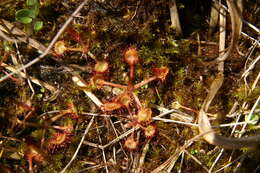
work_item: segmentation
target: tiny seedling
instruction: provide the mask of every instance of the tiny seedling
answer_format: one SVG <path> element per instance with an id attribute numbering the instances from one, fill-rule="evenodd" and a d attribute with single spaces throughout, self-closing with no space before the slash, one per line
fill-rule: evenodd
<path id="1" fill-rule="evenodd" d="M 21 9 L 17 11 L 16 12 L 15 17 L 16 15 L 16 20 L 24 24 L 25 24 L 26 30 L 29 31 L 33 29 L 33 31 L 37 32 L 41 30 L 43 26 L 43 21 L 37 20 L 37 17 L 39 13 L 39 9 L 40 5 L 38 1 L 39 0 L 26 0 L 26 7 L 28 8 Z"/>

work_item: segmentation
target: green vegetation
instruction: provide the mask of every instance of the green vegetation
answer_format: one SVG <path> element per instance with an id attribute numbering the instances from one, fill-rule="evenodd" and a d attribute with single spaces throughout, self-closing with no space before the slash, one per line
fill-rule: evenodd
<path id="1" fill-rule="evenodd" d="M 24 172 L 57 173 L 62 171 L 73 157 L 75 159 L 65 172 L 138 172 L 150 172 L 165 165 L 164 171 L 172 165 L 171 172 L 207 172 L 213 165 L 212 172 L 216 171 L 234 161 L 224 172 L 231 172 L 235 169 L 253 171 L 259 163 L 259 153 L 257 148 L 234 150 L 227 150 L 219 157 L 221 149 L 208 143 L 201 138 L 195 140 L 183 150 L 182 149 L 191 139 L 199 134 L 197 123 L 199 111 L 218 72 L 217 64 L 211 65 L 205 64 L 206 61 L 215 59 L 219 53 L 217 40 L 219 33 L 213 32 L 212 38 L 207 38 L 209 14 L 209 1 L 202 0 L 189 2 L 177 1 L 177 5 L 184 35 L 178 38 L 171 25 L 169 2 L 165 0 L 140 1 L 136 0 L 127 1 L 123 0 L 89 1 L 73 19 L 55 43 L 47 55 L 38 62 L 16 74 L 8 75 L 8 79 L 0 82 L 0 172 Z M 5 35 L 0 34 L 0 80 L 8 74 L 32 61 L 43 52 L 73 12 L 84 1 L 78 0 L 53 1 L 49 0 L 8 0 L 4 3 L 0 2 L 0 29 Z M 259 133 L 259 90 L 259 71 L 255 65 L 246 75 L 242 75 L 258 55 L 251 38 L 241 37 L 238 49 L 246 55 L 241 56 L 234 50 L 226 62 L 224 72 L 225 78 L 223 83 L 207 112 L 213 126 L 239 122 L 241 125 L 216 128 L 216 132 L 222 135 L 239 137 L 246 121 L 250 123 L 245 126 L 244 136 L 252 136 Z M 245 21 L 257 25 L 257 18 L 254 13 L 258 9 L 255 3 L 248 0 L 243 13 Z M 256 32 L 246 26 L 242 31 L 257 39 Z M 227 47 L 230 42 L 231 23 L 227 23 Z M 5 20 L 12 25 L 7 32 Z M 235 160 L 244 154 L 243 160 Z M 170 110 L 173 112 L 161 115 Z M 14 43 L 11 39 L 18 39 Z"/>
<path id="2" fill-rule="evenodd" d="M 33 26 L 33 30 L 36 32 L 40 31 L 42 29 L 43 25 L 43 21 L 36 20 L 39 13 L 40 4 L 39 4 L 38 0 L 26 0 L 26 8 L 18 10 L 15 15 L 16 16 L 16 20 L 24 24 L 27 24 L 27 27 L 29 27 Z M 29 24 L 31 25 L 28 25 Z"/>

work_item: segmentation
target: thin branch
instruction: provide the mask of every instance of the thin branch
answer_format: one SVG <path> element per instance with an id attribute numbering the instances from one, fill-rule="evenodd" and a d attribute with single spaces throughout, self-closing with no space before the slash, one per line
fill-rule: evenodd
<path id="1" fill-rule="evenodd" d="M 151 118 L 154 120 L 166 122 L 180 124 L 189 126 L 193 126 L 197 127 L 199 126 L 198 124 L 186 122 L 173 120 L 169 119 L 162 118 L 156 117 Z M 217 126 L 212 126 L 212 128 L 227 127 L 233 126 L 242 125 L 253 123 L 253 121 L 247 121 L 243 122 L 239 122 L 233 123 L 221 124 Z"/>
<path id="2" fill-rule="evenodd" d="M 184 145 L 176 149 L 176 151 L 162 164 L 152 171 L 150 172 L 153 173 L 160 173 L 164 172 L 166 173 L 170 173 L 174 165 L 178 158 L 184 150 L 190 146 L 193 142 L 204 135 L 209 134 L 207 133 L 212 133 L 212 129 L 211 131 L 208 131 L 198 135 L 192 138 L 187 141 L 186 142 Z"/>
<path id="3" fill-rule="evenodd" d="M 256 108 L 257 107 L 260 100 L 260 96 L 259 96 L 253 106 L 248 116 L 248 119 L 251 120 L 253 116 L 253 113 Z M 244 124 L 240 132 L 240 136 L 238 137 L 240 137 L 245 133 L 245 129 L 247 125 L 248 124 Z"/>
<path id="4" fill-rule="evenodd" d="M 258 61 L 260 60 L 260 55 L 254 60 L 253 61 L 247 69 L 242 75 L 242 78 L 248 75 L 248 74 L 252 69 L 253 71 L 253 69 Z"/>

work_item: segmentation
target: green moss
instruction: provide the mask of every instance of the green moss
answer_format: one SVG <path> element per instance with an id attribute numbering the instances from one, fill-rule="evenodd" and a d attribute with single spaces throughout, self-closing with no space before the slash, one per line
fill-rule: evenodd
<path id="1" fill-rule="evenodd" d="M 236 90 L 233 94 L 233 96 L 237 98 L 238 100 L 243 101 L 247 96 L 246 92 L 247 94 L 246 89 L 247 89 L 245 85 L 240 85 L 240 87 L 236 89 Z"/>
<path id="2" fill-rule="evenodd" d="M 133 83 L 137 83 L 153 75 L 152 67 L 168 66 L 170 71 L 165 83 L 154 81 L 133 92 L 140 98 L 141 104 L 145 107 L 149 107 L 153 104 L 162 105 L 169 109 L 171 104 L 176 101 L 187 107 L 199 110 L 207 94 L 207 90 L 214 79 L 214 75 L 217 70 L 213 67 L 208 67 L 199 62 L 209 58 L 207 53 L 215 57 L 219 50 L 214 46 L 210 46 L 206 44 L 201 44 L 203 56 L 197 58 L 197 44 L 192 35 L 186 39 L 178 39 L 169 27 L 170 19 L 168 1 L 152 1 L 145 3 L 138 1 L 126 1 L 122 0 L 112 1 L 107 0 L 100 2 L 94 2 L 85 6 L 81 12 L 81 16 L 75 18 L 69 27 L 76 28 L 85 44 L 89 46 L 89 50 L 100 60 L 105 60 L 109 62 L 109 73 L 105 80 L 121 84 L 129 84 L 129 67 L 122 59 L 125 50 L 132 45 L 137 48 L 141 62 L 135 66 L 135 78 Z M 18 153 L 24 153 L 24 144 L 14 140 L 9 140 L 13 137 L 22 141 L 28 137 L 39 143 L 44 138 L 43 148 L 49 157 L 49 163 L 45 166 L 41 163 L 34 163 L 36 172 L 60 172 L 72 157 L 80 141 L 82 135 L 91 117 L 80 114 L 80 112 L 103 113 L 71 80 L 72 74 L 64 68 L 75 64 L 83 67 L 85 70 L 72 69 L 88 83 L 90 78 L 94 75 L 92 68 L 96 61 L 86 55 L 82 56 L 78 53 L 67 53 L 62 57 L 57 57 L 50 55 L 26 70 L 28 74 L 61 89 L 56 99 L 45 101 L 52 93 L 32 83 L 36 95 L 31 99 L 32 92 L 26 81 L 21 85 L 11 80 L 7 80 L 0 83 L 0 91 L 1 95 L 0 104 L 1 135 L 9 137 L 0 139 L 0 143 L 7 149 L 20 148 Z M 145 159 L 144 167 L 146 172 L 150 172 L 164 162 L 181 146 L 188 140 L 199 134 L 197 127 L 188 127 L 178 124 L 155 121 L 159 133 L 150 142 L 150 148 Z M 237 100 L 241 106 L 244 101 L 251 108 L 259 94 L 260 89 L 256 89 L 249 95 L 247 86 L 236 81 L 241 81 L 236 72 L 242 73 L 243 64 L 231 57 L 225 67 L 225 81 L 221 89 L 210 107 L 209 113 L 216 113 L 220 115 L 225 115 Z M 45 20 L 46 27 L 42 33 L 37 33 L 33 38 L 46 45 L 49 43 L 67 17 L 82 1 L 78 0 L 71 0 L 63 2 L 44 0 L 40 9 L 40 17 Z M 124 133 L 122 126 L 131 120 L 125 109 L 109 113 L 114 115 L 108 118 L 95 117 L 95 121 L 86 136 L 86 141 L 104 145 L 116 138 L 110 119 L 119 135 Z M 76 172 L 90 166 L 82 163 L 89 160 L 102 164 L 102 150 L 83 144 L 73 164 L 68 168 L 66 172 Z M 214 146 L 207 144 L 205 140 L 199 139 L 186 149 L 203 163 L 210 167 L 218 155 L 218 150 L 213 150 Z M 57 130 L 52 126 L 61 126 L 73 124 L 73 130 L 69 143 L 61 149 L 52 152 L 47 150 L 48 141 Z M 79 119 L 71 121 L 69 113 L 53 123 L 47 119 L 58 114 L 46 114 L 47 120 L 40 115 L 49 111 L 59 111 L 68 109 L 68 102 L 72 102 L 79 112 Z M 5 8 L 0 8 L 1 17 L 13 22 L 15 10 L 24 8 L 24 1 L 13 1 Z M 108 161 L 113 157 L 114 148 L 117 152 L 116 155 L 117 163 L 123 163 L 131 152 L 122 152 L 121 146 L 117 142 L 104 150 Z M 112 91 L 113 87 L 107 87 L 99 88 L 90 86 L 88 89 L 94 93 L 102 102 L 111 100 L 116 94 Z M 22 156 L 14 161 L 6 158 L 3 154 L 0 164 L 19 167 L 24 172 L 28 172 L 28 161 Z M 39 55 L 34 49 L 30 49 L 24 44 L 18 43 L 20 53 L 22 57 L 23 63 L 27 63 Z M 183 172 L 200 172 L 204 170 L 189 157 L 184 157 Z M 0 57 L 4 57 L 4 52 L 17 51 L 12 44 L 0 42 Z M 77 47 L 81 44 L 72 40 L 65 31 L 60 38 L 73 47 Z M 215 167 L 227 164 L 230 154 L 227 150 Z M 18 105 L 22 103 L 31 103 L 35 109 L 32 113 L 28 115 L 29 111 Z M 254 69 L 248 77 L 248 86 L 252 86 L 257 74 Z M 40 124 L 40 127 L 17 125 L 17 118 L 28 123 Z M 247 135 L 259 133 L 257 125 L 249 125 Z M 251 162 L 259 158 L 259 153 L 253 152 L 247 155 Z M 196 120 L 197 114 L 181 108 L 180 110 L 189 114 Z M 173 169 L 176 173 L 180 167 L 180 159 L 178 159 Z M 120 165 L 107 166 L 110 171 L 114 166 L 118 172 L 122 172 Z M 140 149 L 146 140 L 140 133 Z M 234 153 L 234 157 L 249 150 L 243 149 Z M 87 172 L 104 172 L 104 168 L 90 170 Z M 138 108 L 132 102 L 133 112 L 138 112 Z M 4 63 L 10 64 L 12 59 L 8 56 Z M 42 75 L 45 68 L 50 69 L 47 75 Z M 142 150 L 133 152 L 132 157 L 138 155 Z M 232 166 L 224 171 L 232 173 Z M 221 124 L 221 121 L 212 121 L 212 124 Z M 153 116 L 157 116 L 158 111 L 153 110 Z M 60 61 L 50 60 L 52 56 Z M 10 149 L 10 155 L 15 155 L 16 151 L 12 153 Z M 2 71 L 10 72 L 3 67 Z M 170 118 L 169 114 L 163 118 Z M 205 40 L 202 33 L 201 39 Z M 5 75 L 0 71 L 0 76 Z M 184 24 L 184 29 L 188 26 Z M 19 170 L 15 172 L 23 172 Z"/>

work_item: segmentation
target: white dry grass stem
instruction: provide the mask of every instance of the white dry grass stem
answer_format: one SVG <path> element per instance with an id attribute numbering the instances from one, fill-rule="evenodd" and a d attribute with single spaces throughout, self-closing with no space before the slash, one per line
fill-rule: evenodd
<path id="1" fill-rule="evenodd" d="M 85 93 L 100 109 L 103 104 L 94 94 L 86 89 L 84 89 L 85 88 L 88 86 L 86 85 L 84 80 L 78 75 L 74 75 L 73 77 L 72 75 L 72 81 L 78 86 L 82 88 L 83 88 L 84 94 Z"/>
<path id="2" fill-rule="evenodd" d="M 143 148 L 140 158 L 138 164 L 138 166 L 135 172 L 133 173 L 142 173 L 144 169 L 143 167 L 145 162 L 145 158 L 147 153 L 149 149 L 150 142 L 150 138 L 149 141 L 148 139 L 144 147 Z"/>
<path id="3" fill-rule="evenodd" d="M 184 160 L 184 157 L 185 155 L 183 151 L 181 155 L 181 160 L 180 167 L 178 171 L 178 173 L 181 173 L 182 168 Z M 185 149 L 184 151 L 186 151 Z"/>
<path id="4" fill-rule="evenodd" d="M 252 173 L 256 173 L 259 172 L 260 168 L 260 164 L 258 164 L 258 165 Z"/>
<path id="5" fill-rule="evenodd" d="M 69 162 L 63 169 L 60 173 L 64 173 L 72 163 L 76 157 L 80 149 L 82 144 L 83 144 L 85 137 L 87 134 L 94 120 L 94 116 L 93 116 L 90 121 L 88 125 L 85 130 L 80 142 L 78 145 L 78 146 L 74 154 Z"/>
<path id="6" fill-rule="evenodd" d="M 252 71 L 257 63 L 260 59 L 260 55 L 257 55 L 259 56 L 255 59 L 253 61 L 245 71 L 242 75 L 242 78 L 247 76 L 248 75 L 250 71 Z"/>
<path id="7" fill-rule="evenodd" d="M 138 128 L 133 128 L 129 130 L 124 133 L 116 138 L 105 145 L 103 147 L 104 149 L 113 144 L 119 141 L 130 134 L 134 132 L 134 131 L 140 129 Z"/>
<path id="8" fill-rule="evenodd" d="M 224 55 L 225 46 L 226 34 L 226 11 L 221 7 L 220 6 L 219 21 L 220 25 L 219 30 L 220 34 L 219 35 L 219 52 L 223 52 L 219 55 L 222 56 Z M 213 163 L 208 171 L 210 173 L 211 173 L 212 170 L 219 160 L 220 157 L 222 156 L 224 149 L 221 149 L 220 153 L 219 154 L 216 159 L 215 159 Z M 219 65 L 219 71 L 224 71 L 224 62 L 220 62 Z"/>
<path id="9" fill-rule="evenodd" d="M 156 117 L 151 118 L 154 120 L 160 121 L 173 123 L 185 125 L 189 126 L 193 126 L 198 127 L 198 124 L 197 124 L 186 122 L 179 121 L 168 119 Z"/>

